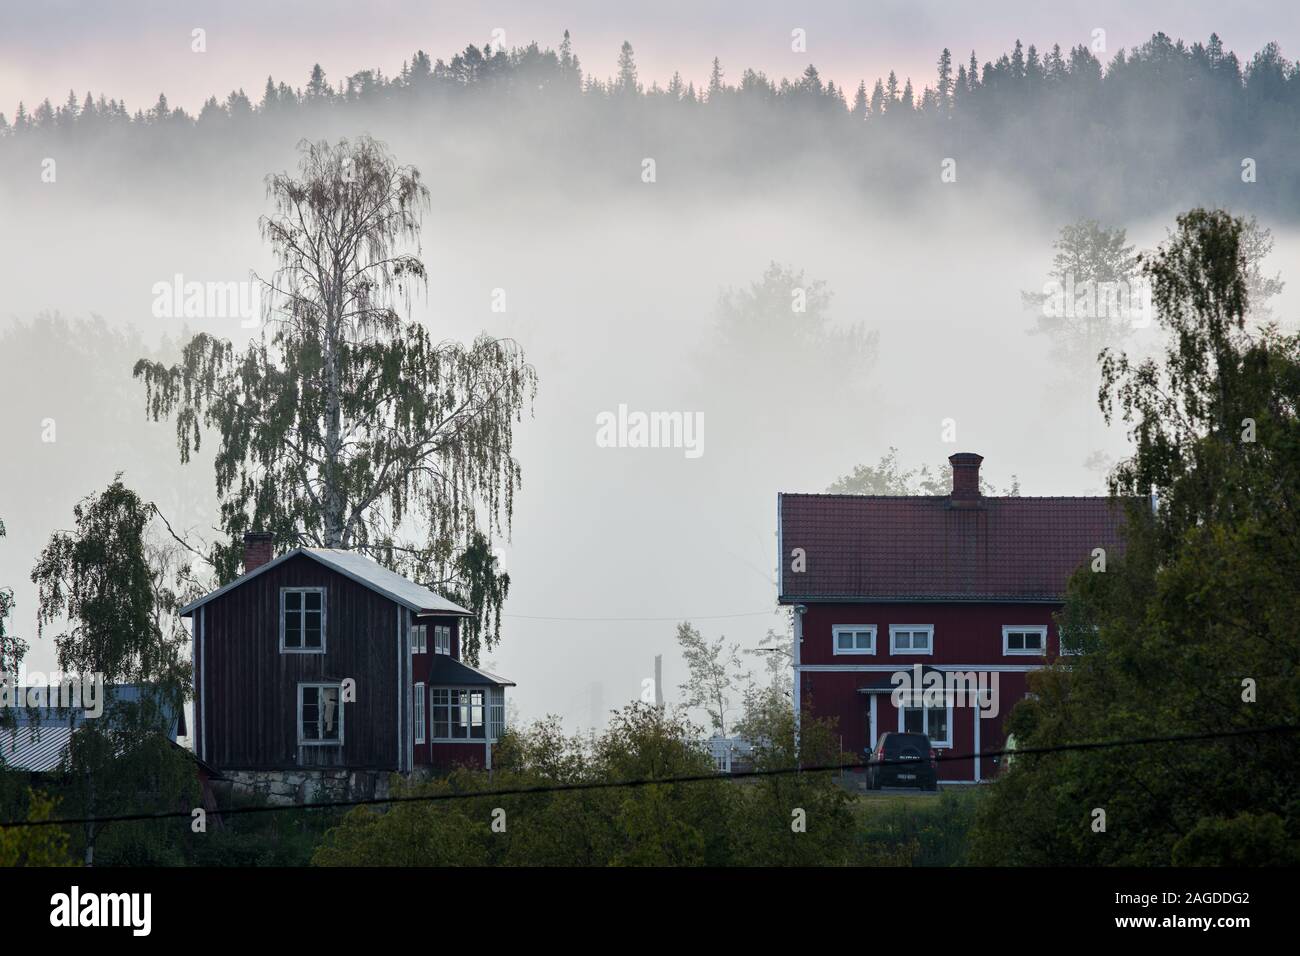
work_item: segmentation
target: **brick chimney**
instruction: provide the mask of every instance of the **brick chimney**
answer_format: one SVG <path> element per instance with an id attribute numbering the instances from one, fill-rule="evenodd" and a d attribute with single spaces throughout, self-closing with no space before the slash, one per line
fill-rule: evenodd
<path id="1" fill-rule="evenodd" d="M 269 562 L 273 556 L 273 534 L 265 532 L 249 532 L 244 535 L 244 572 L 248 573 Z"/>
<path id="2" fill-rule="evenodd" d="M 983 456 L 973 453 L 958 453 L 949 457 L 953 475 L 951 498 L 953 502 L 978 502 L 981 497 L 979 478 L 979 472 Z"/>

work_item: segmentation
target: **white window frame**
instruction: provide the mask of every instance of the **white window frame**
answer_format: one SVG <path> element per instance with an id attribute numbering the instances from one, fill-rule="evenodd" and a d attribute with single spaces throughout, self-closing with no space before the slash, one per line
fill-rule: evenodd
<path id="1" fill-rule="evenodd" d="M 504 726 L 505 707 L 504 702 L 504 688 L 487 685 L 465 686 L 429 685 L 429 730 L 428 743 L 480 743 L 497 741 Z M 455 722 L 452 718 L 456 708 L 465 707 L 471 710 L 470 717 L 471 723 L 466 726 L 472 731 L 472 703 L 459 704 L 461 694 L 482 693 L 482 721 L 484 737 L 474 736 L 467 731 L 467 736 L 461 737 L 450 736 L 442 737 L 433 734 L 437 723 L 436 706 L 433 702 L 440 693 L 448 694 L 447 712 L 449 734 Z M 492 737 L 495 728 L 498 735 Z"/>
<path id="2" fill-rule="evenodd" d="M 279 635 L 279 652 L 283 654 L 326 654 L 327 638 L 327 596 L 325 587 L 280 587 L 278 623 Z M 286 596 L 290 593 L 304 594 L 311 593 L 320 593 L 321 642 L 319 647 L 289 647 L 285 645 Z M 305 635 L 305 618 L 306 612 L 305 602 L 298 612 L 300 616 L 300 633 Z"/>
<path id="3" fill-rule="evenodd" d="M 298 746 L 321 746 L 342 747 L 344 743 L 345 723 L 344 715 L 345 711 L 341 682 L 298 682 L 296 692 L 296 707 L 297 717 L 296 726 Z M 320 689 L 325 688 L 335 689 L 338 693 L 337 713 L 338 735 L 337 740 L 313 740 L 304 738 L 303 711 L 303 691 L 310 688 Z"/>
<path id="4" fill-rule="evenodd" d="M 934 626 L 919 624 L 912 625 L 904 624 L 890 625 L 890 656 L 932 656 L 934 649 Z M 904 649 L 896 648 L 896 636 L 898 632 L 916 632 L 925 631 L 928 637 L 926 650 Z"/>
<path id="5" fill-rule="evenodd" d="M 434 630 L 434 653 L 451 656 L 451 625 L 435 625 Z"/>
<path id="6" fill-rule="evenodd" d="M 936 749 L 951 749 L 953 745 L 954 725 L 954 709 L 953 704 L 949 703 L 940 707 L 912 706 L 906 706 L 897 708 L 898 718 L 898 732 L 903 733 L 907 732 L 905 728 L 905 710 L 921 709 L 923 713 L 923 731 L 929 737 L 929 729 L 928 712 L 942 709 L 946 710 L 947 738 L 942 741 L 937 741 L 931 738 L 931 745 Z"/>
<path id="7" fill-rule="evenodd" d="M 411 626 L 411 655 L 426 654 L 428 649 L 427 636 L 427 625 L 423 624 L 415 624 Z"/>
<path id="8" fill-rule="evenodd" d="M 1047 655 L 1048 633 L 1048 627 L 1044 625 L 1003 625 L 1002 630 L 1002 651 L 1004 656 L 1029 656 L 1042 657 Z M 1040 634 L 1040 649 L 1009 649 L 1009 633 L 1028 633 L 1035 632 Z"/>
<path id="9" fill-rule="evenodd" d="M 489 686 L 487 702 L 487 728 L 488 740 L 494 742 L 499 740 L 505 728 L 505 688 L 500 686 Z"/>
<path id="10" fill-rule="evenodd" d="M 832 630 L 832 646 L 833 656 L 859 656 L 874 655 L 876 651 L 877 625 L 833 625 Z M 839 647 L 839 635 L 844 632 L 853 633 L 868 632 L 870 636 L 870 647 L 865 650 L 856 648 L 844 650 Z"/>
<path id="11" fill-rule="evenodd" d="M 426 744 L 426 684 L 417 682 L 414 687 L 414 696 L 413 711 L 415 727 L 414 744 Z"/>

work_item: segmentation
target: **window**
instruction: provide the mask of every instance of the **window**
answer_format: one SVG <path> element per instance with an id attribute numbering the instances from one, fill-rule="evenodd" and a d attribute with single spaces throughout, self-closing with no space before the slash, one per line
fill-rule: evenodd
<path id="1" fill-rule="evenodd" d="M 890 653 L 905 655 L 931 655 L 933 650 L 933 625 L 890 625 Z"/>
<path id="2" fill-rule="evenodd" d="M 426 654 L 428 649 L 427 640 L 427 625 L 413 625 L 411 628 L 411 654 Z"/>
<path id="3" fill-rule="evenodd" d="M 450 738 L 450 699 L 451 691 L 446 688 L 435 688 L 431 689 L 432 699 L 432 738 L 436 740 Z"/>
<path id="4" fill-rule="evenodd" d="M 899 728 L 900 732 L 922 733 L 928 735 L 934 747 L 951 747 L 951 709 L 947 707 L 922 707 L 905 707 L 900 710 Z"/>
<path id="5" fill-rule="evenodd" d="M 450 655 L 451 651 L 451 626 L 435 626 L 435 653 L 441 654 Z"/>
<path id="6" fill-rule="evenodd" d="M 1044 655 L 1046 648 L 1047 630 L 1046 626 L 1026 626 L 1015 625 L 1003 627 L 1003 653 L 1007 655 Z"/>
<path id="7" fill-rule="evenodd" d="M 433 740 L 485 740 L 487 735 L 487 690 L 482 688 L 432 688 L 432 714 Z M 504 711 L 503 694 L 500 708 Z"/>
<path id="8" fill-rule="evenodd" d="M 323 653 L 325 649 L 325 588 L 281 588 L 280 652 L 297 653 Z"/>
<path id="9" fill-rule="evenodd" d="M 426 696 L 426 685 L 418 682 L 414 687 L 414 716 L 415 732 L 414 743 L 419 744 L 425 743 L 426 736 L 425 732 L 426 722 L 425 708 Z"/>
<path id="10" fill-rule="evenodd" d="M 298 745 L 341 745 L 343 741 L 343 710 L 340 703 L 340 684 L 298 684 Z"/>
<path id="11" fill-rule="evenodd" d="M 855 654 L 870 655 L 875 653 L 874 649 L 876 628 L 872 625 L 841 625 L 833 627 L 833 654 L 838 655 L 851 655 Z"/>
<path id="12" fill-rule="evenodd" d="M 505 691 L 503 687 L 491 687 L 489 692 L 488 734 L 490 739 L 499 741 L 504 729 L 505 708 L 504 703 Z"/>

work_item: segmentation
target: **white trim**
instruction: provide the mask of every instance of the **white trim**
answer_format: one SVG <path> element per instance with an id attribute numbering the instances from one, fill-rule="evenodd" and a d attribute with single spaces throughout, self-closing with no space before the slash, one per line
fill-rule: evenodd
<path id="1" fill-rule="evenodd" d="M 1048 627 L 1044 625 L 1002 625 L 1002 650 L 1004 656 L 1031 656 L 1042 657 L 1046 656 L 1048 639 Z M 1041 636 L 1041 649 L 1008 649 L 1008 635 L 1013 632 L 1018 633 L 1038 632 Z"/>
<path id="2" fill-rule="evenodd" d="M 207 759 L 206 740 L 207 733 L 205 700 L 206 694 L 206 674 L 205 661 L 206 639 L 206 608 L 201 608 L 199 614 L 199 644 L 200 654 L 199 667 L 200 679 L 199 683 L 198 724 L 199 737 L 198 748 L 200 759 Z"/>
<path id="3" fill-rule="evenodd" d="M 344 707 L 341 683 L 336 681 L 303 681 L 296 684 L 296 702 L 297 720 L 296 725 L 298 747 L 317 746 L 343 747 L 344 743 Z M 303 713 L 302 709 L 303 691 L 307 688 L 334 688 L 337 692 L 337 712 L 338 736 L 336 740 L 308 740 L 303 738 Z"/>
<path id="4" fill-rule="evenodd" d="M 414 730 L 414 743 L 420 745 L 425 744 L 427 715 L 426 698 L 426 685 L 418 681 L 414 686 L 414 706 L 412 714 L 415 725 Z"/>
<path id="5" fill-rule="evenodd" d="M 404 748 L 405 770 L 409 772 L 414 769 L 414 740 L 410 725 L 413 718 L 413 663 L 410 658 L 410 634 L 408 625 L 404 635 L 404 643 L 398 666 L 403 669 L 402 682 L 404 690 L 404 698 L 405 712 L 404 719 L 405 727 L 404 734 L 405 744 Z"/>
<path id="6" fill-rule="evenodd" d="M 877 730 L 877 699 L 878 695 L 874 694 L 869 695 L 869 706 L 868 751 L 873 753 L 878 735 Z"/>
<path id="7" fill-rule="evenodd" d="M 782 511 L 783 493 L 778 492 L 777 499 L 777 525 L 776 529 L 778 558 L 777 576 L 778 598 L 784 595 L 784 570 L 785 558 L 783 542 Z"/>
<path id="8" fill-rule="evenodd" d="M 1046 663 L 1024 664 L 994 664 L 972 663 L 970 664 L 925 664 L 927 668 L 943 671 L 962 671 L 973 670 L 991 673 L 1013 673 L 1034 671 L 1046 667 Z M 798 666 L 804 672 L 850 672 L 891 673 L 911 665 L 897 664 L 861 664 L 857 665 L 821 664 L 807 664 Z"/>
<path id="9" fill-rule="evenodd" d="M 890 656 L 932 656 L 934 649 L 934 626 L 923 624 L 891 624 L 889 628 L 890 644 Z M 924 630 L 927 634 L 927 650 L 921 651 L 913 649 L 896 649 L 895 640 L 896 633 L 901 631 L 914 632 Z"/>
<path id="10" fill-rule="evenodd" d="M 449 625 L 434 625 L 434 634 L 433 653 L 451 656 L 452 636 L 452 627 Z M 445 644 L 442 642 L 445 637 Z"/>
<path id="11" fill-rule="evenodd" d="M 947 739 L 943 742 L 938 742 L 931 738 L 931 744 L 936 749 L 952 749 L 955 736 L 954 717 L 954 705 L 950 703 L 945 706 L 946 713 Z M 898 733 L 908 733 L 904 726 L 904 713 L 908 709 L 936 710 L 940 708 L 925 707 L 923 704 L 920 708 L 902 706 L 895 708 L 898 715 Z M 924 732 L 929 737 L 928 719 L 923 716 Z"/>
<path id="12" fill-rule="evenodd" d="M 427 629 L 427 624 L 422 624 L 414 623 L 410 625 L 410 630 L 413 638 L 410 643 L 412 655 L 421 654 L 427 654 L 428 650 Z"/>
<path id="13" fill-rule="evenodd" d="M 325 654 L 327 646 L 327 596 L 325 587 L 307 586 L 284 586 L 279 589 L 279 654 Z M 300 617 L 300 635 L 304 645 L 299 647 L 285 647 L 285 598 L 288 593 L 301 594 L 320 593 L 320 647 L 309 647 L 305 645 L 306 633 L 305 623 L 307 610 L 303 600 L 298 613 Z"/>
<path id="14" fill-rule="evenodd" d="M 396 646 L 397 654 L 397 676 L 395 705 L 398 712 L 396 716 L 397 740 L 397 748 L 395 756 L 398 771 L 401 772 L 405 752 L 401 700 L 403 663 L 403 619 L 404 609 L 400 605 L 395 607 L 397 628 L 396 632 L 397 642 Z"/>
<path id="15" fill-rule="evenodd" d="M 873 624 L 852 625 L 841 624 L 832 626 L 832 648 L 833 656 L 874 656 L 876 652 L 877 626 Z M 867 632 L 870 636 L 870 647 L 865 650 L 856 649 L 842 650 L 839 646 L 839 637 L 842 632 L 853 634 Z M 854 641 L 856 646 L 856 637 Z"/>
<path id="16" fill-rule="evenodd" d="M 795 605 L 793 609 L 794 618 L 793 675 L 794 745 L 796 760 L 798 759 L 801 727 L 801 678 L 803 667 L 801 663 L 801 647 L 803 639 L 803 614 L 807 609 L 802 605 Z"/>
<path id="17" fill-rule="evenodd" d="M 491 685 L 468 686 L 449 684 L 429 684 L 428 705 L 430 726 L 429 743 L 486 743 L 494 742 L 498 739 L 491 737 Z M 449 733 L 453 724 L 453 714 L 462 707 L 468 710 L 470 723 L 466 725 L 467 737 L 435 737 L 432 732 L 437 723 L 433 694 L 440 691 L 447 693 L 446 713 Z M 460 694 L 482 694 L 482 721 L 483 737 L 472 736 L 473 703 L 460 704 Z M 502 704 L 504 724 L 504 696 Z"/>

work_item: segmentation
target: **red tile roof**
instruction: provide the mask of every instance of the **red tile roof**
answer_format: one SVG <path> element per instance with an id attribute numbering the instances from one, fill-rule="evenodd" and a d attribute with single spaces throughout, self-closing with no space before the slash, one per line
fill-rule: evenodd
<path id="1" fill-rule="evenodd" d="M 1071 574 L 1091 558 L 1094 548 L 1105 548 L 1108 558 L 1123 552 L 1124 505 L 1104 497 L 984 497 L 955 505 L 950 497 L 780 494 L 781 603 L 817 601 L 967 601 L 1060 602 Z M 806 552 L 806 572 L 793 573 L 791 553 L 798 547 Z"/>

